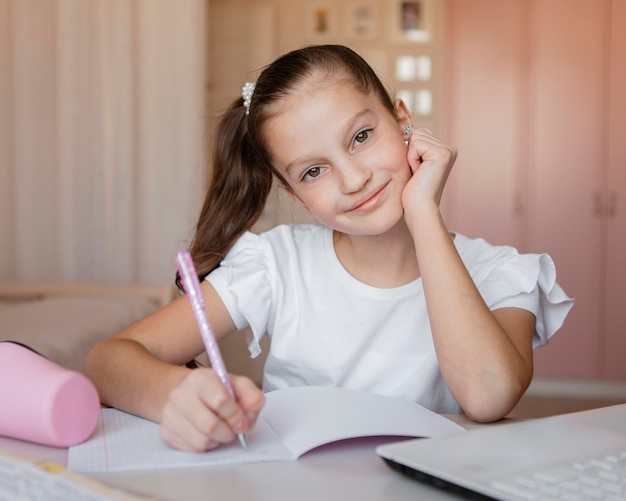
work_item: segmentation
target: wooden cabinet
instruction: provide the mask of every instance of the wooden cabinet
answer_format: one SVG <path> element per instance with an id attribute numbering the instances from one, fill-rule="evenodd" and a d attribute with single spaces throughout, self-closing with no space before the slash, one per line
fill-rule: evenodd
<path id="1" fill-rule="evenodd" d="M 526 130 L 522 118 L 526 113 L 525 81 L 522 72 L 525 59 L 524 24 L 520 20 L 524 0 L 503 2 L 496 0 L 450 0 L 448 4 L 445 49 L 445 91 L 443 119 L 443 136 L 459 148 L 459 155 L 444 196 L 444 211 L 450 227 L 473 236 L 481 236 L 493 243 L 506 243 L 519 247 L 523 244 L 522 227 L 520 223 L 523 183 L 518 173 L 524 173 L 528 152 L 523 146 L 526 142 L 524 135 Z"/>
<path id="2" fill-rule="evenodd" d="M 606 47 L 604 35 L 607 3 L 590 0 L 533 1 L 530 21 L 531 25 L 530 128 L 530 178 L 528 194 L 527 249 L 534 252 L 547 251 L 555 258 L 561 284 L 577 301 L 566 327 L 550 346 L 536 353 L 537 371 L 546 375 L 591 377 L 602 376 L 601 341 L 604 337 L 603 326 L 604 239 L 606 220 L 598 210 L 597 203 L 606 169 L 607 104 L 606 99 Z"/>
<path id="3" fill-rule="evenodd" d="M 606 251 L 606 293 L 605 300 L 606 332 L 603 344 L 604 372 L 607 377 L 626 379 L 626 32 L 623 25 L 626 20 L 626 0 L 613 0 L 612 4 L 610 32 L 610 65 L 611 69 L 608 84 L 609 100 L 608 104 L 609 112 L 607 137 L 608 141 L 608 153 L 607 162 L 609 166 L 604 194 L 608 197 Z"/>
<path id="4" fill-rule="evenodd" d="M 536 351 L 536 372 L 539 376 L 626 379 L 626 225 L 622 208 L 626 195 L 626 118 L 626 38 L 621 28 L 626 20 L 626 0 L 472 0 L 450 0 L 448 4 L 447 75 L 448 80 L 445 131 L 461 152 L 445 206 L 449 227 L 471 235 L 484 236 L 495 243 L 509 242 L 526 252 L 549 252 L 555 260 L 560 284 L 578 301 L 563 328 L 549 345 Z"/>

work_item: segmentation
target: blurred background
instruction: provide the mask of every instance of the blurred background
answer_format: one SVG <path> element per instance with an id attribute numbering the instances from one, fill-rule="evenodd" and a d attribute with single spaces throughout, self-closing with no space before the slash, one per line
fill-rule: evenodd
<path id="1" fill-rule="evenodd" d="M 0 281 L 110 282 L 157 284 L 173 280 L 173 253 L 188 244 L 208 179 L 210 139 L 216 118 L 265 64 L 286 51 L 306 44 L 343 43 L 357 50 L 372 64 L 394 96 L 402 97 L 411 109 L 415 125 L 426 127 L 458 147 L 460 154 L 443 200 L 443 211 L 450 229 L 529 252 L 547 252 L 555 259 L 560 285 L 578 301 L 564 327 L 549 346 L 535 353 L 539 377 L 605 382 L 609 390 L 626 382 L 626 32 L 626 0 L 0 0 Z M 278 192 L 272 195 L 257 230 L 292 221 L 310 219 Z"/>

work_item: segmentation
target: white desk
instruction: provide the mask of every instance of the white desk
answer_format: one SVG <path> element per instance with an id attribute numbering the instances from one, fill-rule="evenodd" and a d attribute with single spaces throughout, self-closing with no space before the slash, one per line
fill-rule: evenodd
<path id="1" fill-rule="evenodd" d="M 267 500 L 271 501 L 288 500 L 313 500 L 320 501 L 343 500 L 455 500 L 460 498 L 422 484 L 393 471 L 375 453 L 375 446 L 398 439 L 377 437 L 361 439 L 327 445 L 309 452 L 296 461 L 248 464 L 202 468 L 97 474 L 91 475 L 94 479 L 138 493 L 151 495 L 163 500 L 182 501 L 209 500 Z M 0 447 L 28 457 L 48 459 L 65 465 L 67 461 L 67 450 L 47 447 L 0 436 Z M 454 415 L 453 420 L 464 426 L 468 426 L 468 420 Z M 480 426 L 471 423 L 469 427 Z"/>

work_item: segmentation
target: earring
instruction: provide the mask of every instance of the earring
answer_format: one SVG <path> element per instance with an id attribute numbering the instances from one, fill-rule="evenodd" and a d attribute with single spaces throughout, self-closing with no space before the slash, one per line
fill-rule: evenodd
<path id="1" fill-rule="evenodd" d="M 404 136 L 408 136 L 411 132 L 413 127 L 412 124 L 409 124 L 402 132 Z"/>

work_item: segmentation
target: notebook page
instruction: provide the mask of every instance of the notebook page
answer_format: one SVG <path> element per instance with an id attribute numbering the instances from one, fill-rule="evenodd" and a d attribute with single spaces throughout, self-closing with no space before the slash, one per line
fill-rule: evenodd
<path id="1" fill-rule="evenodd" d="M 254 429 L 248 435 L 248 447 L 245 451 L 237 441 L 204 453 L 193 453 L 176 450 L 166 445 L 160 437 L 158 424 L 118 410 L 106 408 L 101 410 L 98 424 L 92 437 L 87 442 L 68 448 L 68 470 L 85 473 L 181 468 L 272 461 L 282 461 L 295 459 L 261 416 Z"/>
<path id="2" fill-rule="evenodd" d="M 68 469 L 78 472 L 100 472 L 155 469 L 293 460 L 317 446 L 348 438 L 374 436 L 436 437 L 465 430 L 461 426 L 412 402 L 354 390 L 330 387 L 298 387 L 279 390 L 266 394 L 266 403 L 254 429 L 248 433 L 248 447 L 245 451 L 237 441 L 205 453 L 189 453 L 173 449 L 166 445 L 160 437 L 158 424 L 115 409 L 102 409 L 97 427 L 92 438 L 82 444 L 70 448 L 68 454 Z"/>
<path id="3" fill-rule="evenodd" d="M 367 392 L 331 387 L 295 387 L 268 393 L 266 397 L 266 407 L 262 415 L 280 437 L 282 441 L 295 457 L 299 457 L 306 452 L 318 446 L 347 438 L 378 436 L 432 437 L 445 435 L 465 430 L 463 427 L 413 402 L 388 397 Z"/>

